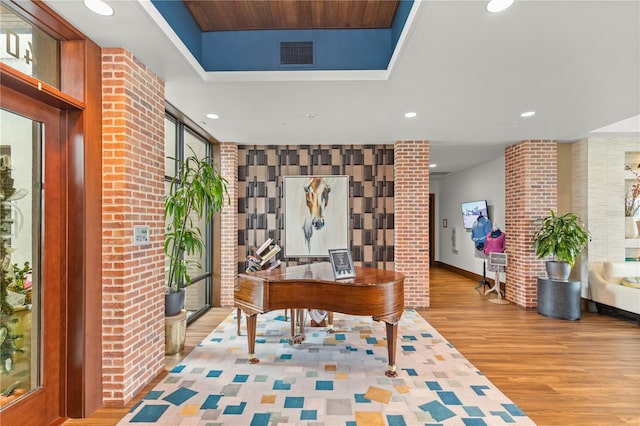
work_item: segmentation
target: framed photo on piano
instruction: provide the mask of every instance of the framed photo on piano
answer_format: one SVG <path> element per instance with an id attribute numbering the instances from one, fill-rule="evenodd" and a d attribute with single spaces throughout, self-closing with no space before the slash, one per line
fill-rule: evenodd
<path id="1" fill-rule="evenodd" d="M 351 254 L 348 249 L 328 249 L 329 257 L 332 267 L 335 279 L 355 278 L 355 271 L 353 262 Z"/>

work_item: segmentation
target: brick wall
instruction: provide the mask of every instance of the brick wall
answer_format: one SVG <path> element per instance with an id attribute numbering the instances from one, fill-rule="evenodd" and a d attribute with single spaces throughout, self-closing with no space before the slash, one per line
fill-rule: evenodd
<path id="1" fill-rule="evenodd" d="M 549 214 L 550 209 L 557 210 L 557 142 L 548 140 L 527 140 L 505 148 L 505 232 L 507 236 L 506 249 L 508 256 L 508 265 L 506 269 L 506 299 L 524 308 L 532 308 L 537 306 L 537 276 L 544 275 L 544 262 L 536 257 L 532 245 L 532 238 L 535 230 L 534 221 Z"/>
<path id="2" fill-rule="evenodd" d="M 220 249 L 220 260 L 221 306 L 232 306 L 234 295 L 233 291 L 237 277 L 238 249 L 238 217 L 237 213 L 238 205 L 238 145 L 230 143 L 222 143 L 220 146 L 220 159 L 221 173 L 229 182 L 228 189 L 231 200 L 231 205 L 225 205 L 220 214 L 221 218 Z"/>
<path id="3" fill-rule="evenodd" d="M 124 405 L 164 368 L 164 258 L 163 249 L 164 227 L 163 213 L 164 177 L 164 83 L 124 49 L 103 49 L 102 59 L 103 87 L 103 248 L 103 400 L 105 405 L 118 406 Z M 143 246 L 134 246 L 132 241 L 133 225 L 150 225 L 151 244 Z"/>
<path id="4" fill-rule="evenodd" d="M 405 306 L 415 308 L 425 308 L 429 306 L 429 169 L 429 141 L 397 141 L 395 145 L 395 199 L 394 203 L 395 217 L 395 270 L 405 275 Z"/>

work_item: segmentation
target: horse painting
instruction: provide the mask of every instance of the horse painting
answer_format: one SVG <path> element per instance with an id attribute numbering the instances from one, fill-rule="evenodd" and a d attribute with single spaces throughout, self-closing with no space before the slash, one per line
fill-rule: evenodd
<path id="1" fill-rule="evenodd" d="M 292 257 L 310 256 L 315 257 L 327 257 L 329 249 L 342 248 L 348 247 L 349 227 L 348 207 L 349 199 L 349 176 L 337 175 L 308 175 L 306 176 L 285 176 L 283 180 L 285 200 L 284 226 L 285 230 L 285 257 Z"/>
<path id="2" fill-rule="evenodd" d="M 319 230 L 323 228 L 325 224 L 325 217 L 324 213 L 329 201 L 329 196 L 331 188 L 324 177 L 312 177 L 303 187 L 307 209 L 304 222 L 302 227 L 307 247 L 309 252 L 311 251 L 311 239 L 314 229 Z"/>

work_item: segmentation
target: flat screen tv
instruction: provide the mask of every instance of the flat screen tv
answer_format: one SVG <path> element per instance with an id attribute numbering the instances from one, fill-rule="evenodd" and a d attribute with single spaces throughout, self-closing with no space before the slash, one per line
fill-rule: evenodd
<path id="1" fill-rule="evenodd" d="M 463 225 L 465 229 L 471 229 L 475 221 L 476 221 L 480 214 L 489 219 L 486 200 L 480 200 L 476 201 L 472 201 L 466 202 L 461 203 L 462 216 L 463 220 Z"/>

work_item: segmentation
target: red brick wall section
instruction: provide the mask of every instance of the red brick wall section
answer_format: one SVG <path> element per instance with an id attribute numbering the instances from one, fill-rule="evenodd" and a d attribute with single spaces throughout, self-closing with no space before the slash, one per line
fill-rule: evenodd
<path id="1" fill-rule="evenodd" d="M 163 249 L 164 227 L 163 213 L 164 177 L 164 83 L 124 49 L 109 48 L 102 51 L 103 97 L 103 283 L 103 403 L 108 406 L 123 406 L 164 368 L 164 258 Z M 133 225 L 149 225 L 151 241 L 149 245 L 137 246 L 133 244 Z"/>
<path id="2" fill-rule="evenodd" d="M 228 189 L 231 200 L 231 204 L 225 206 L 220 213 L 221 217 L 221 269 L 221 306 L 232 306 L 234 295 L 233 291 L 237 277 L 238 250 L 238 146 L 233 143 L 222 143 L 220 146 L 220 153 L 221 173 L 229 182 Z"/>
<path id="3" fill-rule="evenodd" d="M 505 215 L 506 251 L 508 255 L 508 265 L 506 269 L 506 299 L 524 308 L 532 308 L 537 306 L 537 276 L 544 275 L 544 262 L 536 258 L 532 245 L 532 238 L 535 230 L 534 221 L 549 214 L 550 209 L 557 210 L 557 142 L 549 140 L 527 140 L 505 148 Z"/>
<path id="4" fill-rule="evenodd" d="M 394 146 L 394 179 L 395 185 L 394 189 L 395 255 L 395 271 L 405 274 L 405 307 L 410 308 L 425 308 L 429 306 L 429 177 L 429 141 L 397 141 Z"/>

